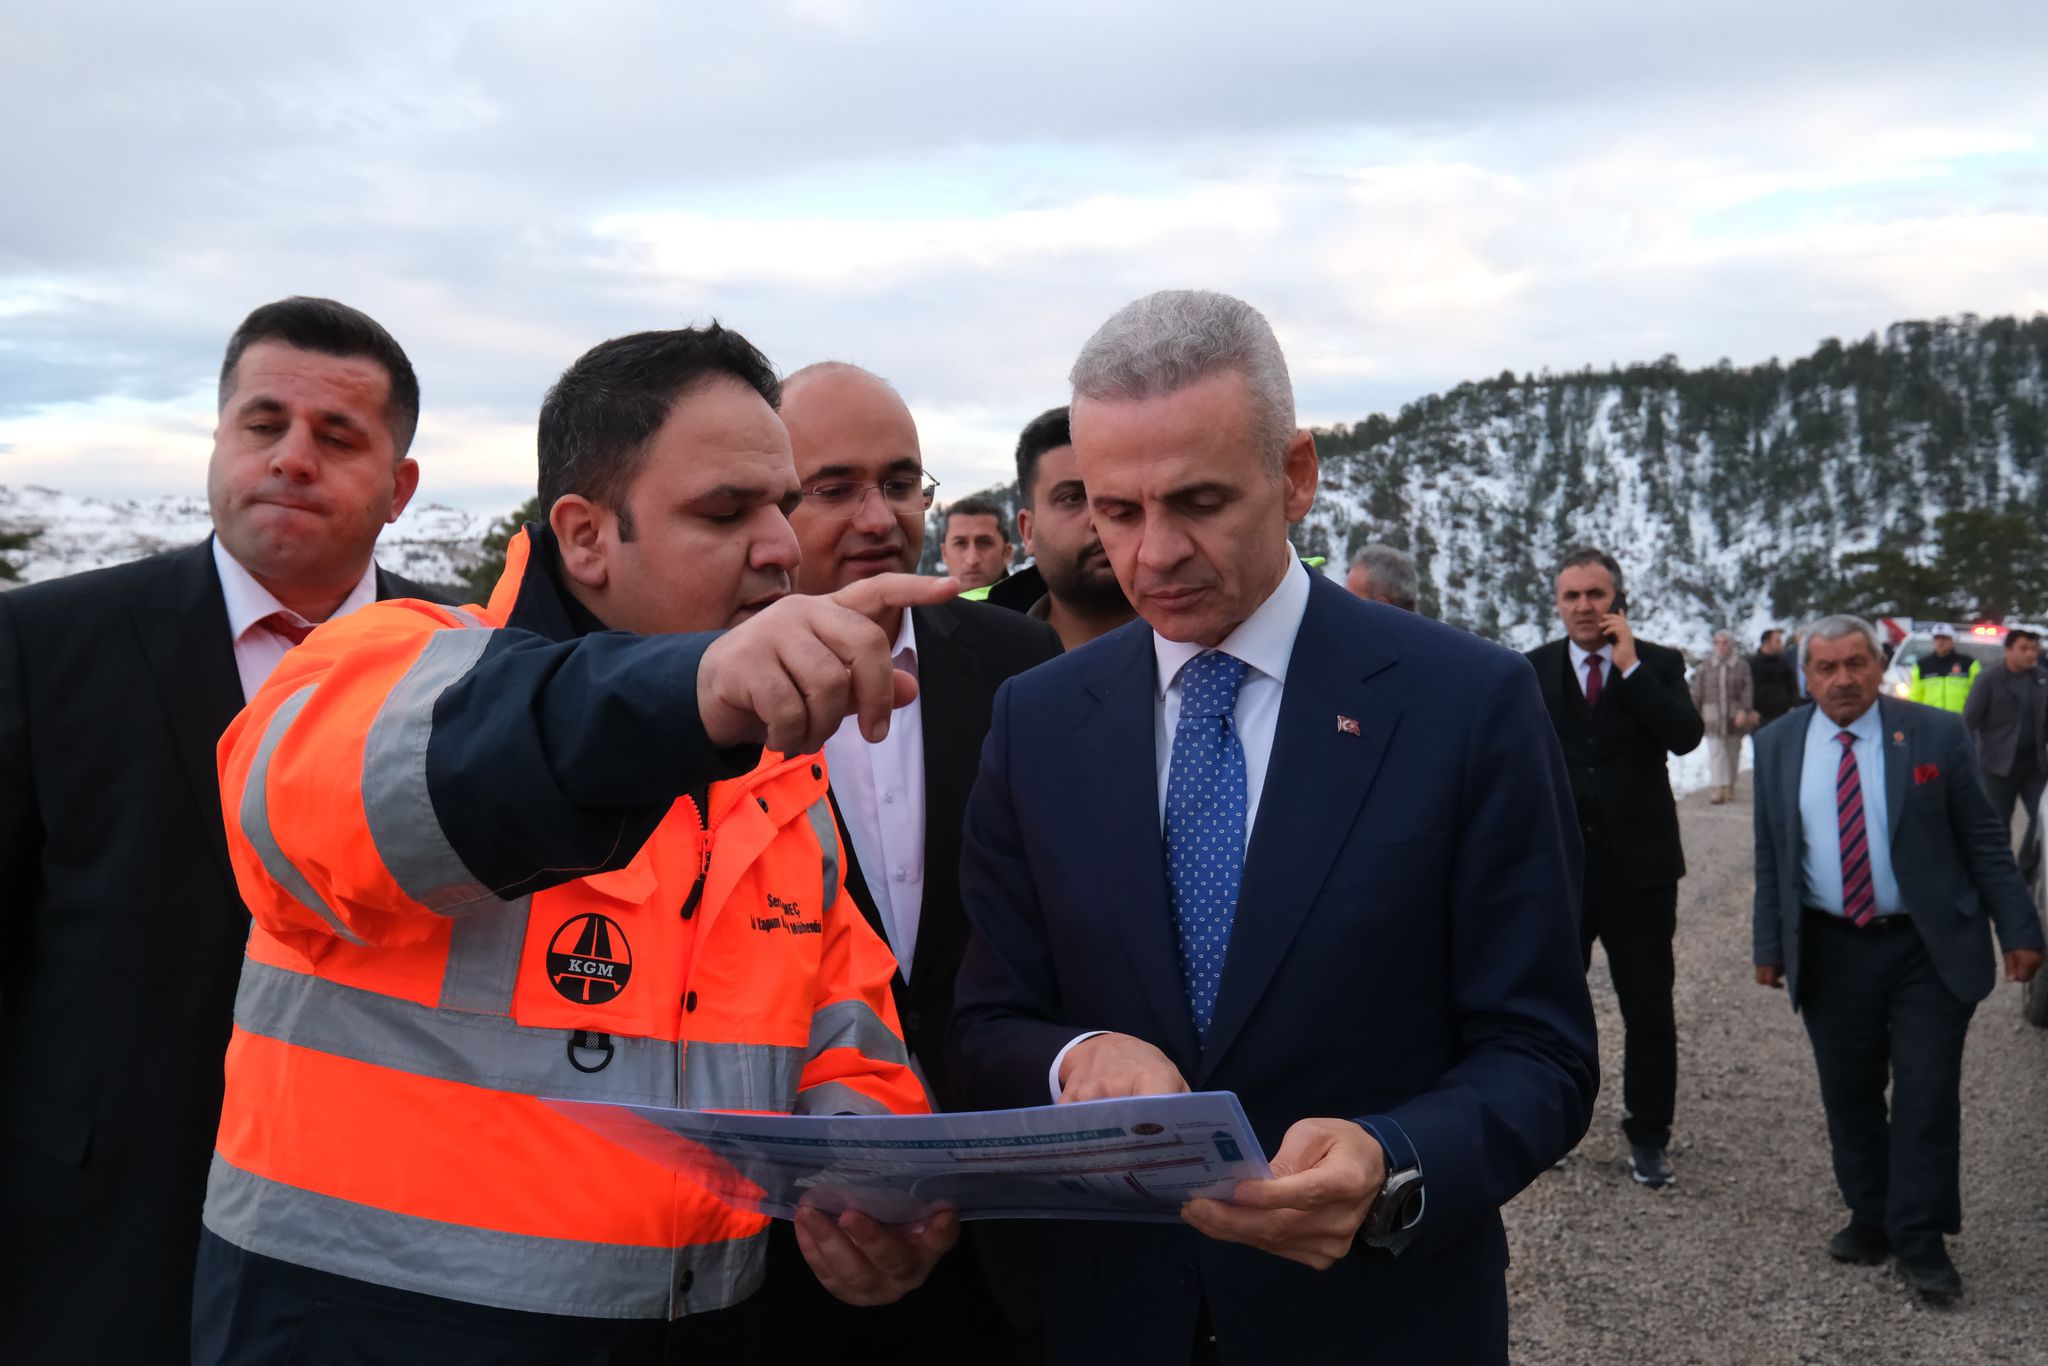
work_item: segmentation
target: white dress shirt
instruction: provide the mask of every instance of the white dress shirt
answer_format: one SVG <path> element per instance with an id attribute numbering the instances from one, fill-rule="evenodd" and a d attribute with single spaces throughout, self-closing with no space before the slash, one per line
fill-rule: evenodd
<path id="1" fill-rule="evenodd" d="M 870 744 L 860 732 L 858 716 L 849 715 L 824 746 L 830 781 L 854 856 L 865 879 L 905 982 L 909 983 L 920 918 L 925 864 L 925 798 L 921 698 L 893 712 L 888 735 L 879 744 Z M 917 675 L 917 651 L 911 612 L 905 609 L 894 649 L 895 668 Z"/>
<path id="2" fill-rule="evenodd" d="M 1839 813 L 1835 785 L 1843 751 L 1837 736 L 1845 730 L 1854 736 L 1853 748 L 1862 795 L 1866 845 L 1876 917 L 1902 913 L 1905 909 L 1890 859 L 1891 838 L 1885 776 L 1886 756 L 1880 710 L 1875 703 L 1847 728 L 1837 725 L 1816 706 L 1809 721 L 1798 792 L 1801 833 L 1802 900 L 1804 904 L 1836 916 L 1844 916 Z"/>
<path id="3" fill-rule="evenodd" d="M 1583 695 L 1587 684 L 1587 660 L 1597 655 L 1602 661 L 1602 686 L 1611 685 L 1614 681 L 1614 671 L 1612 659 L 1613 647 L 1611 643 L 1604 645 L 1598 652 L 1589 652 L 1568 638 L 1567 642 L 1574 674 Z M 1632 676 L 1642 663 L 1639 657 L 1622 675 L 1624 679 Z"/>
<path id="4" fill-rule="evenodd" d="M 253 575 L 229 554 L 217 536 L 212 539 L 212 551 L 223 595 L 245 702 L 250 701 L 291 648 L 288 640 L 258 623 L 274 613 L 283 613 L 296 623 L 310 627 L 316 625 L 278 601 Z M 358 582 L 328 619 L 338 619 L 376 600 L 376 564 L 371 559 Z"/>
<path id="5" fill-rule="evenodd" d="M 1248 665 L 1238 692 L 1234 723 L 1245 761 L 1247 805 L 1244 839 L 1249 846 L 1270 762 L 1288 666 L 1310 597 L 1310 570 L 1288 550 L 1289 569 L 1263 603 L 1216 648 Z M 1155 749 L 1160 828 L 1163 835 L 1174 736 L 1179 718 L 1185 665 L 1210 648 L 1197 643 L 1170 641 L 1155 631 L 1153 641 L 1156 664 Z M 1055 1057 L 1048 1076 L 1054 1101 L 1060 1093 L 1059 1074 L 1067 1053 L 1077 1044 L 1104 1031 L 1090 1031 L 1070 1040 Z"/>

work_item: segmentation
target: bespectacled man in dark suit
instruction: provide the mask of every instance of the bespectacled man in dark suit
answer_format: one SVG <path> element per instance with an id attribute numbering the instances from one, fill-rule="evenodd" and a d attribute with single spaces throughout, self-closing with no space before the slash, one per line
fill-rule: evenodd
<path id="1" fill-rule="evenodd" d="M 1507 1360 L 1506 1245 L 1498 1209 L 1582 1135 L 1598 1079 L 1590 1004 L 1576 955 L 1578 844 L 1559 752 L 1547 737 L 1535 682 L 1515 655 L 1459 631 L 1352 595 L 1299 563 L 1287 535 L 1312 507 L 1319 473 L 1313 436 L 1297 427 L 1287 366 L 1267 320 L 1242 301 L 1206 291 L 1165 291 L 1128 304 L 1091 337 L 1073 368 L 1072 444 L 1105 552 L 1139 619 L 1003 686 L 966 818 L 960 888 L 974 932 L 959 979 L 949 1077 L 968 1105 L 995 1108 L 1189 1090 L 1237 1093 L 1277 1174 L 1237 1186 L 1232 1201 L 1193 1200 L 1177 1224 L 1054 1222 L 1043 1229 L 1048 1360 L 1076 1363 Z"/>
<path id="2" fill-rule="evenodd" d="M 1684 658 L 1676 650 L 1636 638 L 1627 618 L 1628 605 L 1621 566 L 1603 551 L 1587 548 L 1566 556 L 1555 579 L 1557 610 L 1567 635 L 1528 652 L 1553 726 L 1562 747 L 1585 847 L 1585 883 L 1580 925 L 1582 959 L 1589 966 L 1594 942 L 1604 944 L 1625 1031 L 1622 1122 L 1635 1181 L 1655 1189 L 1676 1181 L 1669 1150 L 1676 1095 L 1677 1056 L 1674 1005 L 1677 885 L 1686 868 L 1666 756 L 1688 753 L 1700 744 L 1705 730 L 1686 683 Z"/>
<path id="3" fill-rule="evenodd" d="M 1802 635 L 1802 666 L 1813 701 L 1766 727 L 1756 736 L 1754 960 L 1758 983 L 1785 989 L 1804 1021 L 1815 1055 L 1837 1182 L 1852 1217 L 1826 1246 L 1837 1261 L 1876 1265 L 1896 1253 L 1899 1274 L 1923 1300 L 1946 1304 L 1961 1292 L 1961 1281 L 1943 1238 L 1960 1230 L 1960 1079 L 1965 1038 L 1973 1010 L 1994 988 L 1993 926 L 2009 981 L 2031 980 L 2044 961 L 2042 924 L 2011 854 L 2009 825 L 2002 826 L 1982 788 L 1968 732 L 1952 712 L 1879 695 L 1883 663 L 1875 630 L 1861 618 L 1832 615 Z"/>
<path id="4" fill-rule="evenodd" d="M 315 625 L 379 598 L 433 596 L 374 565 L 373 544 L 414 493 L 419 467 L 407 453 L 418 421 L 419 385 L 403 350 L 374 319 L 332 300 L 294 297 L 256 309 L 232 336 L 221 368 L 218 419 L 207 484 L 215 535 L 189 548 L 0 595 L 0 936 L 10 947 L 0 969 L 0 1355 L 28 1363 L 184 1361 L 189 1351 L 193 1267 L 222 1091 L 222 1069 L 248 922 L 228 865 L 213 751 L 220 734 L 294 643 Z"/>
<path id="5" fill-rule="evenodd" d="M 959 896 L 960 816 L 973 780 L 996 689 L 1006 680 L 1061 653 L 1056 632 L 1022 614 L 978 602 L 957 601 L 903 610 L 885 626 L 898 667 L 919 679 L 918 698 L 896 712 L 884 741 L 868 743 L 854 718 L 824 745 L 849 894 L 899 961 L 892 988 L 907 1045 L 937 1109 L 953 1098 L 943 1054 L 952 1016 L 954 982 L 968 934 Z M 802 553 L 794 581 L 799 594 L 826 594 L 876 574 L 914 572 L 921 553 L 932 493 L 913 416 L 893 386 L 855 365 L 827 361 L 795 371 L 784 383 L 781 410 L 804 496 L 789 516 Z M 810 1270 L 792 1255 L 789 1230 L 779 1223 L 771 1234 L 769 1281 L 751 1309 L 751 1353 L 763 1361 L 787 1359 L 829 1345 L 857 1356 L 877 1350 L 899 1366 L 956 1359 L 963 1352 L 1001 1353 L 1031 1329 L 1025 1304 L 998 1313 L 1003 1289 L 1017 1277 L 990 1270 L 1009 1247 L 1001 1231 L 972 1230 L 934 1270 L 927 1283 L 891 1306 L 854 1310 L 822 1292 Z"/>

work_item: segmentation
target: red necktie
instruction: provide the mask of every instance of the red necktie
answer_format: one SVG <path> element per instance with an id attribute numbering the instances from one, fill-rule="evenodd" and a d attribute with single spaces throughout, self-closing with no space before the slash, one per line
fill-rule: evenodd
<path id="1" fill-rule="evenodd" d="M 1597 655 L 1591 655 L 1586 661 L 1587 676 L 1585 690 L 1585 697 L 1589 707 L 1597 707 L 1604 685 L 1603 658 Z"/>
<path id="2" fill-rule="evenodd" d="M 291 613 L 279 610 L 259 619 L 256 625 L 285 640 L 289 646 L 295 646 L 303 642 L 315 627 L 304 622 Z"/>
<path id="3" fill-rule="evenodd" d="M 1842 904 L 1845 917 L 1858 928 L 1867 925 L 1875 913 L 1874 894 L 1869 863 L 1867 835 L 1859 771 L 1853 748 L 1855 736 L 1843 730 L 1836 737 L 1843 747 L 1836 780 L 1842 883 Z"/>

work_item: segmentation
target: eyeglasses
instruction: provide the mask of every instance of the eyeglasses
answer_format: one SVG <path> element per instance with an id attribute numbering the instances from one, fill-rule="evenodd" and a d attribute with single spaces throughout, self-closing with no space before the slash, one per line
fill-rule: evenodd
<path id="1" fill-rule="evenodd" d="M 873 484 L 863 484 L 851 481 L 833 480 L 816 483 L 803 490 L 802 506 L 825 518 L 849 518 L 857 514 L 864 505 L 869 494 L 878 491 L 893 512 L 906 513 L 929 510 L 933 503 L 938 481 L 922 475 L 897 475 Z"/>

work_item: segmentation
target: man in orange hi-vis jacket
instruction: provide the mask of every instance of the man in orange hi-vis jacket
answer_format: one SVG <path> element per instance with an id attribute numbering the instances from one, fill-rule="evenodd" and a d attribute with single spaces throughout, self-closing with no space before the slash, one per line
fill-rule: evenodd
<path id="1" fill-rule="evenodd" d="M 517 536 L 489 605 L 477 611 L 395 600 L 320 629 L 291 653 L 220 742 L 220 770 L 232 863 L 254 919 L 237 1005 L 195 1292 L 194 1359 L 200 1363 L 730 1361 L 741 1351 L 735 1306 L 759 1282 L 766 1223 L 546 1108 L 545 1096 L 774 1113 L 916 1112 L 926 1107 L 890 1001 L 891 956 L 845 896 L 820 744 L 852 713 L 876 736 L 916 683 L 893 669 L 878 616 L 952 595 L 950 581 L 887 575 L 824 598 L 785 597 L 798 549 L 785 516 L 800 495 L 772 369 L 742 337 L 716 326 L 607 341 L 577 361 L 548 394 L 539 424 L 543 519 Z M 903 1229 L 803 1210 L 796 1232 L 825 1288 L 855 1304 L 887 1303 L 918 1285 L 959 1232 L 949 1213 Z"/>

